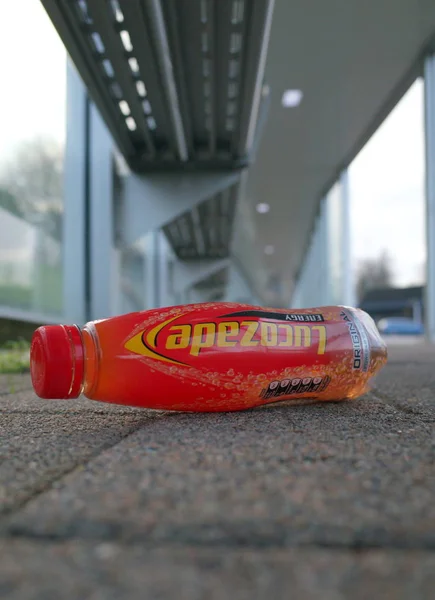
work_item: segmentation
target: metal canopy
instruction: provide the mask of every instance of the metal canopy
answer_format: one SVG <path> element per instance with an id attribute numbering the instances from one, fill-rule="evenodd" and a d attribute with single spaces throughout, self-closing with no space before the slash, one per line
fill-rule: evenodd
<path id="1" fill-rule="evenodd" d="M 231 237 L 239 186 L 235 184 L 201 203 L 195 208 L 185 213 L 164 227 L 163 230 L 174 252 L 180 259 L 187 260 L 214 259 L 227 258 L 230 253 Z"/>
<path id="2" fill-rule="evenodd" d="M 253 141 L 261 96 L 264 65 L 274 0 L 41 0 L 116 142 L 133 171 L 142 172 L 158 169 L 191 168 L 237 168 L 247 164 Z"/>
<path id="3" fill-rule="evenodd" d="M 265 75 L 270 90 L 271 104 L 254 167 L 250 169 L 245 194 L 241 196 L 242 226 L 249 222 L 250 251 L 243 249 L 238 224 L 235 240 L 238 255 L 244 254 L 243 265 L 265 303 L 287 305 L 306 250 L 321 199 L 340 174 L 341 170 L 349 164 L 422 70 L 424 54 L 435 49 L 435 4 L 434 0 L 298 0 L 276 0 Z M 284 108 L 280 102 L 287 89 L 302 90 L 303 96 L 301 104 L 293 108 Z M 268 277 L 271 273 L 280 279 L 282 292 L 271 294 Z M 257 213 L 255 208 L 258 203 L 268 203 L 271 209 L 267 214 Z M 263 252 L 270 244 L 274 249 L 273 255 Z M 376 180 L 371 180 L 369 185 L 376 187 Z"/>
<path id="4" fill-rule="evenodd" d="M 203 280 L 193 287 L 194 289 L 202 295 L 205 301 L 213 302 L 224 301 L 225 291 L 229 283 L 229 268 L 223 268 L 218 272 Z"/>
<path id="5" fill-rule="evenodd" d="M 228 267 L 225 267 L 212 275 L 202 280 L 195 285 L 195 289 L 202 290 L 217 290 L 219 289 L 223 292 L 228 283 Z"/>

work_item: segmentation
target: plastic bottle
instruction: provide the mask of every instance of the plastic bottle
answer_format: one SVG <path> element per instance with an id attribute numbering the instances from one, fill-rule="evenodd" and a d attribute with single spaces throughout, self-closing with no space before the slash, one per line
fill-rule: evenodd
<path id="1" fill-rule="evenodd" d="M 226 303 L 209 303 L 178 306 L 133 313 L 88 323 L 83 327 L 62 325 L 42 326 L 34 334 L 31 347 L 31 375 L 35 392 L 42 398 L 76 398 L 81 394 L 92 400 L 150 408 L 189 411 L 228 411 L 245 409 L 282 400 L 313 398 L 326 401 L 357 398 L 368 390 L 370 380 L 387 362 L 387 349 L 372 319 L 361 310 L 341 306 L 296 310 L 269 309 L 242 304 Z"/>

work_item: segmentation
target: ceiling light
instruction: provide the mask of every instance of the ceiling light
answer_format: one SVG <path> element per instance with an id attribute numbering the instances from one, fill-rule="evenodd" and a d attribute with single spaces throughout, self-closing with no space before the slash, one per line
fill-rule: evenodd
<path id="1" fill-rule="evenodd" d="M 301 102 L 303 98 L 303 92 L 298 89 L 289 89 L 284 92 L 282 98 L 282 107 L 288 108 L 297 107 Z"/>
<path id="2" fill-rule="evenodd" d="M 265 254 L 268 255 L 273 255 L 275 251 L 275 247 L 272 245 L 266 245 L 264 249 Z"/>
<path id="3" fill-rule="evenodd" d="M 269 212 L 270 208 L 270 205 L 267 203 L 258 203 L 256 207 L 257 212 L 261 214 L 265 214 Z"/>

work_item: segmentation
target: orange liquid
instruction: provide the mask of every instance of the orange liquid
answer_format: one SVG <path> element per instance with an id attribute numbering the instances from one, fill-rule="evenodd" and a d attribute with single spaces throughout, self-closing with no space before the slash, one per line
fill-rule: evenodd
<path id="1" fill-rule="evenodd" d="M 232 303 L 211 303 L 166 308 L 129 314 L 88 324 L 81 330 L 85 347 L 85 368 L 84 395 L 95 400 L 151 408 L 190 411 L 225 411 L 240 410 L 284 400 L 311 398 L 325 401 L 357 398 L 368 390 L 372 378 L 387 362 L 387 350 L 371 318 L 360 310 L 341 307 L 328 307 L 300 310 L 268 309 Z"/>

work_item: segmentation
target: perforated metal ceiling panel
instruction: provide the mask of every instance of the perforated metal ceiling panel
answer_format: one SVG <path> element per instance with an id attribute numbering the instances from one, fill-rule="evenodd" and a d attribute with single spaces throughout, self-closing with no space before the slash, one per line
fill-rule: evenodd
<path id="1" fill-rule="evenodd" d="M 261 50 L 267 45 L 267 35 L 273 2 L 267 0 L 41 0 L 45 7 L 126 160 L 134 171 L 181 168 L 217 168 L 240 167 L 248 162 L 261 96 L 261 75 L 265 57 Z"/>
<path id="2" fill-rule="evenodd" d="M 183 214 L 163 228 L 165 234 L 174 251 L 179 258 L 185 260 L 216 259 L 228 257 L 230 253 L 231 237 L 239 186 L 236 184 L 201 203 L 194 209 Z"/>

